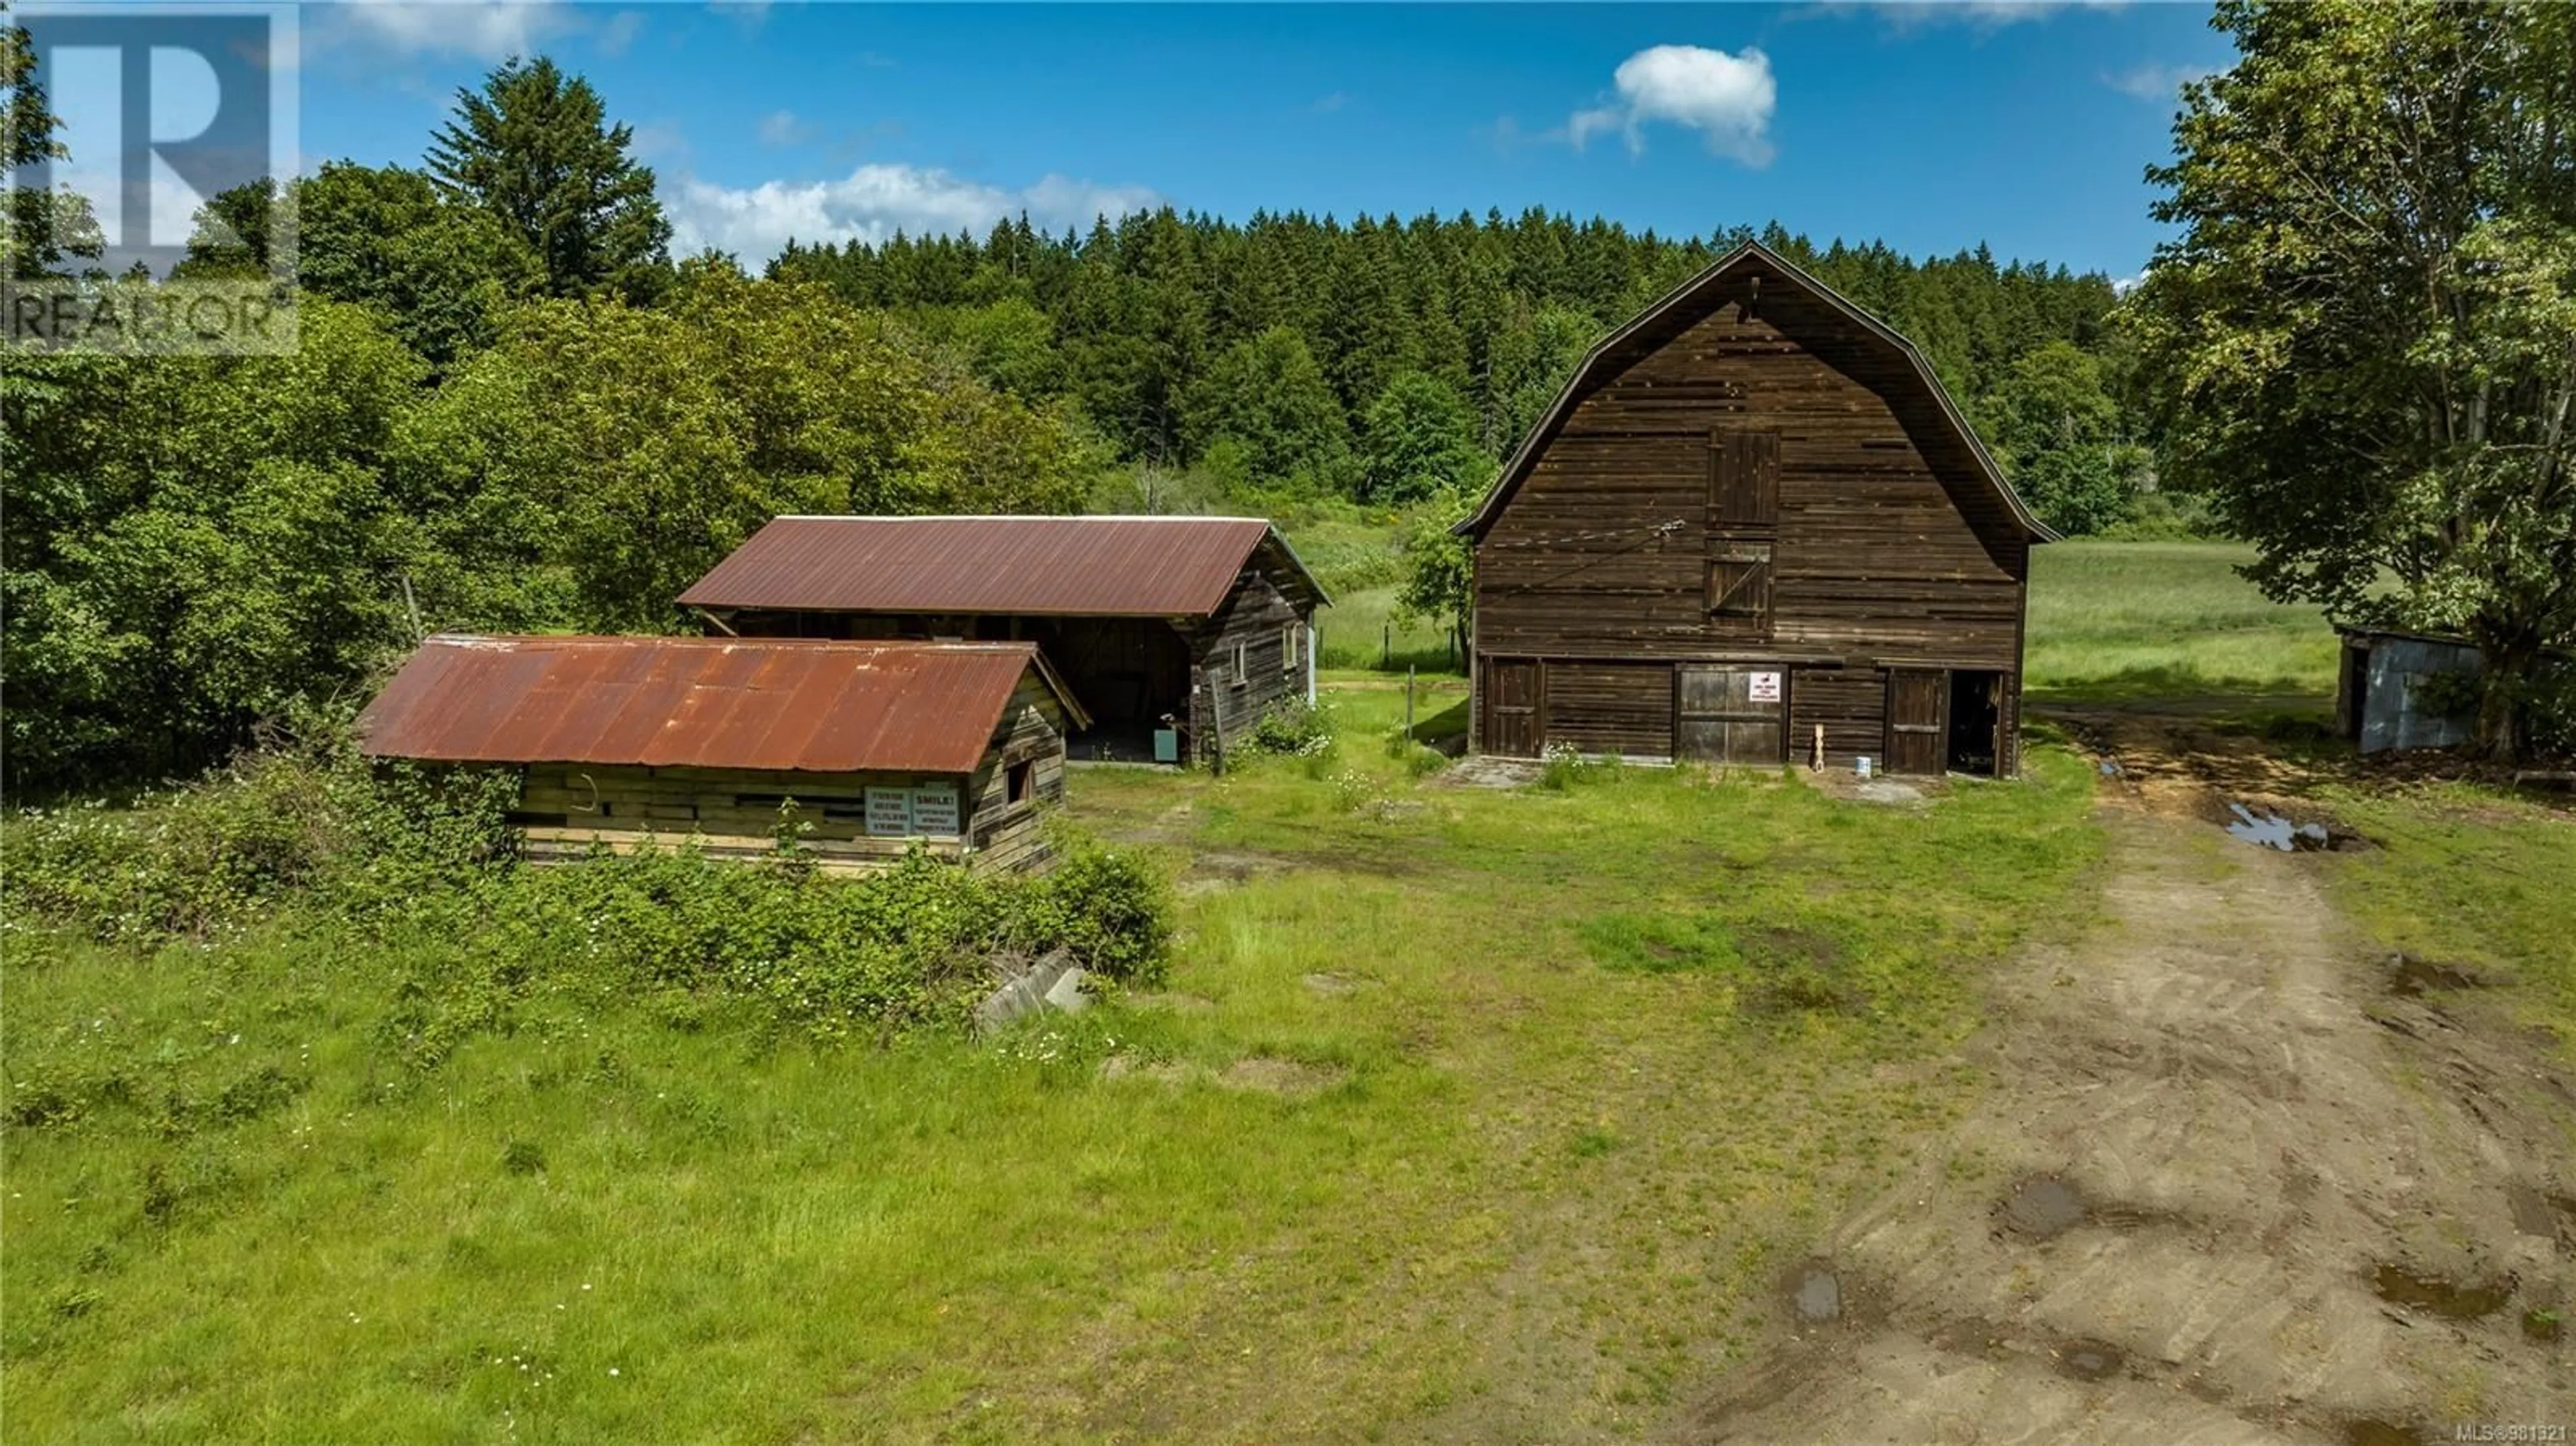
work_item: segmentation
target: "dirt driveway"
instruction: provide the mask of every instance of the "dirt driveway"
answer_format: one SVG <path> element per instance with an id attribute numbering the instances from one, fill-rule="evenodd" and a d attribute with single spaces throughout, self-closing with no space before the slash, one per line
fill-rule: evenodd
<path id="1" fill-rule="evenodd" d="M 2334 854 L 2281 854 L 2231 839 L 2209 820 L 2223 806 L 2201 766 L 2178 762 L 2155 729 L 2112 724 L 2091 735 L 2119 764 L 2103 793 L 2113 845 L 2102 915 L 2067 944 L 2031 951 L 1999 969 L 1977 1058 L 1996 1082 L 1982 1105 L 1898 1187 L 1842 1220 L 1780 1287 L 1781 1341 L 1692 1410 L 1678 1434 L 1687 1442 L 2380 1442 L 2570 1439 L 2576 1400 L 2562 1318 L 2576 1300 L 2576 1096 L 2537 1051 L 2457 980 L 2400 969 L 2353 938 L 2319 889 Z M 2562 1434 L 2503 1435 L 2536 1424 Z"/>

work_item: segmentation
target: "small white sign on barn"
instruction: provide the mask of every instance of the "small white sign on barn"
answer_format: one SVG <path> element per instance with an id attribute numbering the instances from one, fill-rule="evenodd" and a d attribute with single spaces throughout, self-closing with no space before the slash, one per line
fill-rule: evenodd
<path id="1" fill-rule="evenodd" d="M 1757 671 L 1749 675 L 1749 701 L 1757 703 L 1776 703 L 1782 700 L 1782 674 L 1775 671 Z"/>
<path id="2" fill-rule="evenodd" d="M 910 789 L 892 787 L 870 787 L 865 790 L 864 807 L 866 833 L 872 837 L 905 838 L 913 835 Z"/>
<path id="3" fill-rule="evenodd" d="M 910 792 L 911 817 L 915 832 L 932 837 L 956 838 L 961 832 L 959 793 L 954 785 L 913 788 Z"/>

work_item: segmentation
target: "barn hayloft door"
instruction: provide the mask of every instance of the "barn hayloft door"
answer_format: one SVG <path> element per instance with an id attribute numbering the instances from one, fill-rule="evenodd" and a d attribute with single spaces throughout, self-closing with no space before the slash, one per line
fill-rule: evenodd
<path id="1" fill-rule="evenodd" d="M 1785 759 L 1786 673 L 1782 670 L 1681 664 L 1676 670 L 1676 722 L 1675 757 L 1679 760 L 1729 766 L 1778 766 Z"/>
<path id="2" fill-rule="evenodd" d="M 1936 774 L 1943 773 L 1948 734 L 1949 677 L 1945 670 L 1897 670 L 1890 674 L 1888 686 L 1886 769 L 1891 773 Z"/>

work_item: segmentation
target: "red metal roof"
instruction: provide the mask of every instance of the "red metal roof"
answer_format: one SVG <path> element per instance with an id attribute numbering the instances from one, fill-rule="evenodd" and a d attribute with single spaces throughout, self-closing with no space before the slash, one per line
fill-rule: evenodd
<path id="1" fill-rule="evenodd" d="M 1032 644 L 440 635 L 426 641 L 359 718 L 363 750 L 370 755 L 456 762 L 685 766 L 834 773 L 867 770 L 966 773 L 978 766 L 1021 675 L 1036 667 L 1079 722 L 1081 715 Z"/>
<path id="2" fill-rule="evenodd" d="M 788 516 L 774 519 L 679 597 L 684 605 L 712 608 L 955 614 L 1207 616 L 1222 606 L 1256 548 L 1275 535 L 1266 520 L 1210 517 L 1021 516 L 906 517 Z M 1313 583 L 1282 540 L 1278 549 L 1309 587 Z"/>

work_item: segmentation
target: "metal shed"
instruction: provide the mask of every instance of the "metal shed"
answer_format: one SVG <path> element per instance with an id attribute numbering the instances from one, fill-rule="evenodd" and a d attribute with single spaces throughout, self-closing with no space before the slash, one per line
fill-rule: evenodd
<path id="1" fill-rule="evenodd" d="M 2449 635 L 2338 626 L 2341 641 L 2336 710 L 2338 732 L 2364 753 L 2401 749 L 2444 748 L 2463 745 L 2471 740 L 2475 721 L 2474 709 L 2456 703 L 2457 696 L 2432 683 L 2436 678 L 2474 677 L 2484 669 L 2482 655 L 2468 640 Z"/>

